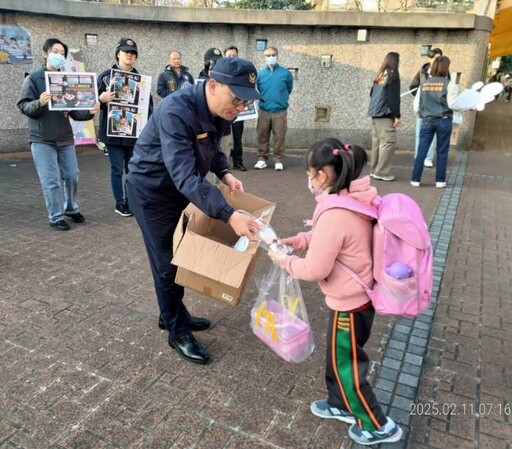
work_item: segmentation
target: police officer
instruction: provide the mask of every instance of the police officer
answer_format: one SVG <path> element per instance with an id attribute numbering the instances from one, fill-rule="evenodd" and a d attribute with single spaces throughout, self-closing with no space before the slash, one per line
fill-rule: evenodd
<path id="1" fill-rule="evenodd" d="M 175 283 L 176 267 L 172 264 L 173 234 L 183 210 L 191 202 L 208 215 L 230 224 L 237 235 L 243 235 L 252 238 L 259 225 L 252 219 L 232 208 L 225 200 L 220 191 L 205 179 L 210 170 L 233 191 L 237 189 L 243 190 L 243 184 L 229 172 L 226 156 L 218 148 L 225 121 L 232 121 L 253 101 L 260 98 L 256 88 L 256 70 L 252 62 L 239 58 L 220 58 L 210 73 L 210 78 L 204 82 L 179 91 L 163 100 L 150 118 L 135 145 L 133 157 L 130 162 L 127 187 L 130 206 L 141 229 L 152 271 L 161 317 L 159 325 L 169 331 L 168 343 L 185 359 L 194 363 L 207 364 L 210 358 L 204 346 L 195 339 L 192 332 L 208 329 L 211 324 L 208 320 L 191 316 L 183 302 L 184 288 Z"/>

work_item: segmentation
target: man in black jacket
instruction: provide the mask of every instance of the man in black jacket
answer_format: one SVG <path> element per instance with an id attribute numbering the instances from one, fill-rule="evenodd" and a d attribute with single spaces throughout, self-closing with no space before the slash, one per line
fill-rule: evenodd
<path id="1" fill-rule="evenodd" d="M 169 62 L 164 71 L 159 76 L 157 86 L 157 92 L 160 97 L 163 98 L 179 90 L 190 86 L 194 84 L 194 79 L 190 73 L 188 67 L 182 65 L 182 56 L 180 52 L 176 50 L 174 50 L 169 53 Z"/>

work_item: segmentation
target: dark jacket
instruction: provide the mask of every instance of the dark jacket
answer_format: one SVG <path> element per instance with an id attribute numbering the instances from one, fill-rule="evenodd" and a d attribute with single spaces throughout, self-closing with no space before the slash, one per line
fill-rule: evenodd
<path id="1" fill-rule="evenodd" d="M 209 216 L 227 221 L 234 211 L 227 203 L 220 191 L 206 180 L 205 176 L 211 171 L 221 178 L 229 171 L 226 157 L 219 148 L 219 144 L 223 127 L 227 122 L 221 118 L 212 116 L 207 106 L 205 92 L 205 83 L 199 83 L 189 88 L 181 90 L 162 100 L 148 121 L 136 143 L 133 155 L 129 163 L 128 182 L 149 198 L 158 196 L 176 204 L 179 212 L 189 202 L 193 203 Z"/>
<path id="2" fill-rule="evenodd" d="M 379 82 L 374 82 L 370 92 L 370 102 L 368 112 L 368 116 L 375 118 L 389 118 L 393 119 L 400 118 L 400 80 L 390 80 L 384 73 Z"/>
<path id="3" fill-rule="evenodd" d="M 47 105 L 40 107 L 39 100 L 41 94 L 46 91 L 45 76 L 45 67 L 43 66 L 35 69 L 25 78 L 19 98 L 17 102 L 17 106 L 23 114 L 28 117 L 28 127 L 30 143 L 46 143 L 59 146 L 74 145 L 74 138 L 72 129 L 69 118 L 79 121 L 85 121 L 93 119 L 94 115 L 86 111 L 50 111 Z"/>
<path id="4" fill-rule="evenodd" d="M 419 86 L 427 79 L 428 79 L 430 75 L 429 74 L 430 63 L 425 63 L 421 68 L 416 74 L 409 88 L 410 90 L 415 89 L 417 89 L 410 93 L 414 96 L 417 94 Z"/>
<path id="5" fill-rule="evenodd" d="M 132 138 L 116 137 L 107 136 L 108 112 L 108 103 L 100 103 L 101 105 L 100 111 L 98 139 L 109 147 L 109 145 L 121 147 L 131 148 L 135 145 L 136 139 Z M 103 92 L 107 91 L 110 85 L 111 69 L 121 70 L 123 70 L 115 63 L 110 70 L 109 68 L 100 74 L 97 81 L 98 93 L 99 97 Z M 148 117 L 151 115 L 153 108 L 153 100 L 151 95 L 150 97 Z M 134 73 L 139 73 L 136 68 L 132 67 L 131 72 Z"/>
<path id="6" fill-rule="evenodd" d="M 157 86 L 157 92 L 160 97 L 164 98 L 174 92 L 194 84 L 194 79 L 190 73 L 188 67 L 182 66 L 180 68 L 180 73 L 178 74 L 168 65 L 164 70 L 159 76 Z"/>

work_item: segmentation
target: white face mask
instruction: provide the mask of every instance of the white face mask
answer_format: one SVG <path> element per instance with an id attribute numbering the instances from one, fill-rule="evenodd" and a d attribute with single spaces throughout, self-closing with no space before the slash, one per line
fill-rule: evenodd
<path id="1" fill-rule="evenodd" d="M 268 65 L 272 65 L 272 66 L 276 65 L 277 61 L 277 56 L 267 56 L 266 58 L 265 56 L 266 64 Z"/>

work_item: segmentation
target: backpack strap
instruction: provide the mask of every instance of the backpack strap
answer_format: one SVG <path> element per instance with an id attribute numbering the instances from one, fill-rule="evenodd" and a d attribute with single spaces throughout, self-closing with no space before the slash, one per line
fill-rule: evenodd
<path id="1" fill-rule="evenodd" d="M 355 281 L 361 286 L 368 296 L 370 296 L 371 290 L 363 281 L 359 276 L 346 265 L 336 259 L 336 262 L 341 269 L 345 272 Z"/>

